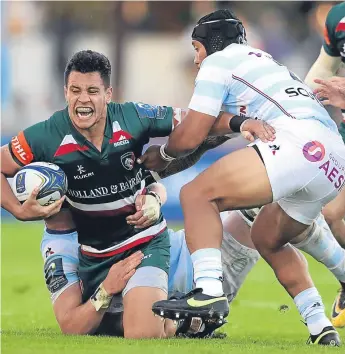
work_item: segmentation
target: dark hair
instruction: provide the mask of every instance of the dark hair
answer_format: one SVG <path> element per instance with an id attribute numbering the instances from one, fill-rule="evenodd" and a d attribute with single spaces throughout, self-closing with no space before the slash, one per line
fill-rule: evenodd
<path id="1" fill-rule="evenodd" d="M 64 76 L 65 85 L 67 86 L 69 76 L 72 71 L 76 71 L 82 73 L 99 72 L 105 86 L 106 87 L 110 87 L 111 65 L 109 59 L 104 55 L 100 53 L 90 50 L 83 50 L 74 54 L 67 64 L 65 69 Z"/>

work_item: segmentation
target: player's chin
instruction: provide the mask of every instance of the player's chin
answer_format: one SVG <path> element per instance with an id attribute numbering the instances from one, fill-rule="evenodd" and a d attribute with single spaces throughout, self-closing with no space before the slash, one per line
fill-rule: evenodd
<path id="1" fill-rule="evenodd" d="M 91 117 L 83 117 L 75 116 L 72 118 L 74 125 L 78 127 L 80 129 L 88 129 L 92 127 L 96 122 L 96 118 L 94 114 L 93 113 Z"/>

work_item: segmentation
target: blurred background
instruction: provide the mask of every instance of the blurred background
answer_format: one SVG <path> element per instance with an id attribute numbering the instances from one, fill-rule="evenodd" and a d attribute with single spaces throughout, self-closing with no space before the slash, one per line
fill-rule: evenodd
<path id="1" fill-rule="evenodd" d="M 318 55 L 322 44 L 322 33 L 326 15 L 334 2 L 294 1 L 269 2 L 253 1 L 119 1 L 114 2 L 90 1 L 35 1 L 1 1 L 1 84 L 2 144 L 6 143 L 17 132 L 39 121 L 47 119 L 55 111 L 63 108 L 65 104 L 63 93 L 63 73 L 68 58 L 75 52 L 82 49 L 92 49 L 103 53 L 108 56 L 112 64 L 112 83 L 115 101 L 138 101 L 154 104 L 187 107 L 192 93 L 196 71 L 193 65 L 193 50 L 190 37 L 193 26 L 199 18 L 212 11 L 222 8 L 231 8 L 245 25 L 249 44 L 269 52 L 276 59 L 303 78 Z M 182 219 L 178 197 L 181 186 L 193 178 L 211 163 L 229 151 L 233 144 L 242 144 L 239 139 L 206 154 L 198 165 L 163 182 L 167 186 L 169 199 L 165 209 L 166 217 L 171 220 Z"/>

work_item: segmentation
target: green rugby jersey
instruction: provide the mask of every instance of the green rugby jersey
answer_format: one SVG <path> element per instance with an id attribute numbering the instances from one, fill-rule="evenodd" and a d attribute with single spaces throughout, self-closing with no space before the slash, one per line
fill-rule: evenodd
<path id="1" fill-rule="evenodd" d="M 327 16 L 324 30 L 324 34 L 323 47 L 326 53 L 331 56 L 336 57 L 341 57 L 342 62 L 345 63 L 345 3 L 343 2 L 332 7 Z M 341 121 L 339 128 L 339 131 L 345 143 L 345 122 Z M 345 113 L 342 109 L 343 114 Z"/>
<path id="2" fill-rule="evenodd" d="M 98 251 L 116 253 L 126 250 L 149 240 L 167 227 L 162 215 L 156 224 L 146 229 L 137 229 L 126 223 L 126 217 L 136 211 L 134 203 L 136 196 L 144 191 L 146 185 L 153 182 L 151 174 L 143 169 L 142 165 L 136 164 L 136 158 L 142 154 L 143 146 L 148 142 L 150 137 L 168 136 L 173 129 L 174 117 L 174 108 L 162 106 L 152 106 L 147 104 L 130 102 L 121 104 L 111 102 L 108 106 L 106 124 L 101 152 L 94 147 L 88 140 L 75 129 L 69 117 L 67 108 L 54 114 L 47 120 L 34 125 L 19 133 L 10 143 L 10 150 L 14 159 L 18 164 L 23 165 L 37 161 L 51 162 L 60 166 L 67 175 L 68 183 L 67 199 L 78 231 L 79 243 L 83 244 L 84 252 L 98 253 Z"/>
<path id="3" fill-rule="evenodd" d="M 327 54 L 331 56 L 341 57 L 343 63 L 345 63 L 345 3 L 343 2 L 332 7 L 327 16 L 324 31 L 324 36 L 323 47 Z"/>

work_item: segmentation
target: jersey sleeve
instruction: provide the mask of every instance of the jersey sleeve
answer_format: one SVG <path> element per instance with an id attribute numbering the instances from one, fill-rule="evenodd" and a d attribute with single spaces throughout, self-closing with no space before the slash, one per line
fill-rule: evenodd
<path id="1" fill-rule="evenodd" d="M 37 161 L 44 161 L 48 162 L 45 155 L 45 149 L 44 151 L 42 140 L 47 137 L 47 120 L 36 124 L 20 132 L 15 136 L 11 140 L 9 144 L 9 149 L 12 156 L 16 163 L 17 163 L 21 166 L 24 166 L 30 163 Z"/>
<path id="2" fill-rule="evenodd" d="M 340 56 L 340 53 L 337 47 L 336 38 L 336 28 L 338 24 L 339 20 L 339 14 L 338 7 L 334 6 L 329 12 L 326 19 L 324 30 L 323 43 L 323 47 L 326 53 L 331 56 L 336 56 L 336 57 Z"/>
<path id="3" fill-rule="evenodd" d="M 222 61 L 226 60 L 226 58 L 220 57 L 215 55 L 211 55 L 203 61 L 202 65 L 196 78 L 194 92 L 188 108 L 198 112 L 210 115 L 218 118 L 223 103 L 229 92 L 230 76 L 230 72 L 228 69 L 224 69 Z"/>
<path id="4" fill-rule="evenodd" d="M 169 135 L 173 129 L 174 123 L 174 115 L 176 114 L 175 110 L 171 107 L 164 106 L 154 105 L 138 102 L 132 102 L 127 104 L 132 111 L 137 120 L 139 127 L 144 131 L 148 133 L 148 138 L 153 137 L 163 137 Z"/>

